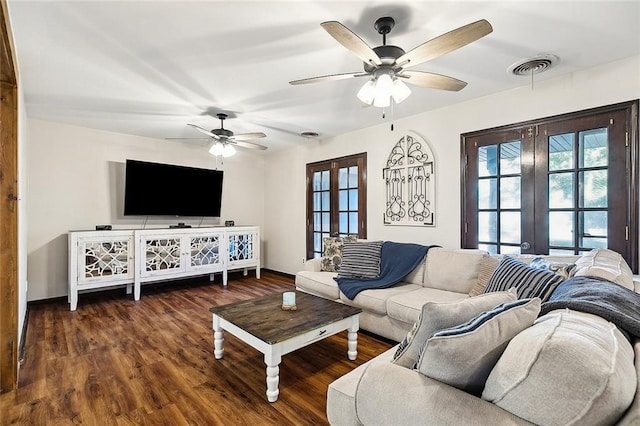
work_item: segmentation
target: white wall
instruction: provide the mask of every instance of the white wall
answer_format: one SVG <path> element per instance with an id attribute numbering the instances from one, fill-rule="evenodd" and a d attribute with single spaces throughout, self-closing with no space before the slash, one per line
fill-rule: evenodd
<path id="1" fill-rule="evenodd" d="M 305 255 L 305 165 L 308 163 L 367 151 L 368 190 L 367 211 L 368 238 L 441 245 L 447 247 L 460 247 L 460 135 L 467 132 L 556 115 L 640 98 L 640 55 L 598 67 L 545 81 L 536 81 L 532 90 L 529 80 L 520 88 L 394 121 L 395 131 L 391 132 L 389 120 L 379 125 L 319 142 L 311 141 L 294 149 L 269 155 L 267 160 L 265 196 L 268 201 L 265 206 L 265 236 L 270 242 L 266 248 L 267 268 L 293 274 L 302 268 L 301 260 Z M 413 131 L 428 141 L 436 159 L 436 194 L 437 210 L 435 227 L 403 227 L 383 225 L 384 189 L 382 171 L 389 151 L 406 130 Z"/>
<path id="2" fill-rule="evenodd" d="M 28 205 L 27 200 L 27 158 L 26 154 L 27 136 L 27 116 L 22 87 L 19 80 L 18 85 L 18 195 L 19 198 L 18 203 L 18 346 L 22 341 L 22 332 L 26 318 L 27 306 L 27 293 L 28 289 L 27 282 L 27 252 L 28 225 L 27 218 Z"/>
<path id="3" fill-rule="evenodd" d="M 28 300 L 37 300 L 67 295 L 68 277 L 68 230 L 93 230 L 97 224 L 111 224 L 116 229 L 141 228 L 145 218 L 122 216 L 125 159 L 133 159 L 206 168 L 218 168 L 224 170 L 221 222 L 232 218 L 237 225 L 257 225 L 263 227 L 264 208 L 263 187 L 265 158 L 241 151 L 233 157 L 224 160 L 224 165 L 218 164 L 202 144 L 152 139 L 32 119 L 28 119 L 27 161 L 29 165 L 27 194 L 29 200 L 28 217 Z M 179 221 L 198 226 L 201 218 L 166 218 L 148 219 L 146 228 L 166 227 Z M 201 225 L 216 225 L 218 220 L 207 219 Z"/>

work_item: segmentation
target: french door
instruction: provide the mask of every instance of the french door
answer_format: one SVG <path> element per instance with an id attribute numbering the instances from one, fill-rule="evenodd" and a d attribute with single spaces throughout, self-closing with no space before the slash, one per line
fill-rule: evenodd
<path id="1" fill-rule="evenodd" d="M 307 258 L 321 257 L 324 251 L 323 238 L 331 236 L 338 236 L 355 235 L 361 238 L 366 238 L 366 152 L 354 155 L 313 163 L 307 165 Z"/>
<path id="2" fill-rule="evenodd" d="M 637 101 L 527 123 L 463 135 L 463 179 L 462 246 L 482 248 L 492 253 L 579 254 L 595 248 L 608 248 L 622 254 L 633 270 L 637 271 L 638 212 L 637 203 L 637 141 L 638 105 Z"/>

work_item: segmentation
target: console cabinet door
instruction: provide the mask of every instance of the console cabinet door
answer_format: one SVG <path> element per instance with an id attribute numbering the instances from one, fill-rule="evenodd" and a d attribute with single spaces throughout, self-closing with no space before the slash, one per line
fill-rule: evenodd
<path id="1" fill-rule="evenodd" d="M 241 268 L 251 266 L 256 266 L 259 262 L 260 257 L 259 253 L 260 247 L 259 233 L 257 228 L 249 228 L 245 230 L 240 230 L 228 231 L 228 268 Z"/>
<path id="2" fill-rule="evenodd" d="M 203 273 L 220 271 L 224 269 L 225 262 L 224 249 L 224 232 L 211 232 L 205 233 L 199 232 L 183 236 L 183 244 L 186 249 L 186 268 L 188 272 L 197 271 L 202 271 Z"/>
<path id="3" fill-rule="evenodd" d="M 134 276 L 133 235 L 127 236 L 97 236 L 85 238 L 78 238 L 78 244 L 76 253 L 77 259 L 77 284 L 79 288 L 85 285 L 95 287 L 99 282 L 105 284 L 116 282 L 133 281 Z"/>
<path id="4" fill-rule="evenodd" d="M 140 235 L 138 251 L 140 266 L 140 277 L 149 277 L 180 274 L 186 271 L 186 267 L 182 253 L 182 248 L 183 240 L 181 235 L 175 233 L 171 234 Z"/>

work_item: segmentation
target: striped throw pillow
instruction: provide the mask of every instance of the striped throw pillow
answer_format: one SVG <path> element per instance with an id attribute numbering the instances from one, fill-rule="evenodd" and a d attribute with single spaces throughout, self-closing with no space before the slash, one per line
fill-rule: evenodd
<path id="1" fill-rule="evenodd" d="M 377 278 L 380 274 L 380 258 L 383 241 L 355 242 L 349 242 L 345 241 L 342 250 L 342 264 L 339 271 L 339 276 L 353 278 Z"/>
<path id="2" fill-rule="evenodd" d="M 539 297 L 544 302 L 548 299 L 557 286 L 563 281 L 563 277 L 547 270 L 539 269 L 532 267 L 509 256 L 504 256 L 499 263 L 492 275 L 484 291 L 486 293 L 497 291 L 504 291 L 516 286 L 518 299 Z"/>

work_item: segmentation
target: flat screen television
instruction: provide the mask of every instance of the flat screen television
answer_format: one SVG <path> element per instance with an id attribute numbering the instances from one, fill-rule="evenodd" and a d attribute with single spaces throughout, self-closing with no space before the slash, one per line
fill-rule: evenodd
<path id="1" fill-rule="evenodd" d="M 220 217 L 223 180 L 223 171 L 132 160 L 128 159 L 126 165 L 124 208 L 124 215 L 152 216 L 175 216 Z"/>

